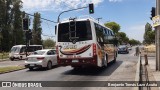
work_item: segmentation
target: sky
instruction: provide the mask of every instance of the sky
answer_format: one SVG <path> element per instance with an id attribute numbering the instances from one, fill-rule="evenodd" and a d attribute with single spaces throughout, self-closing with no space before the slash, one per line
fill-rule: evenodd
<path id="1" fill-rule="evenodd" d="M 125 32 L 130 39 L 135 39 L 141 41 L 143 41 L 143 36 L 145 29 L 145 25 L 148 21 L 151 25 L 152 23 L 151 19 L 150 21 L 151 8 L 154 7 L 155 7 L 156 1 L 157 0 L 22 0 L 23 4 L 23 6 L 22 10 L 28 12 L 26 13 L 34 14 L 35 12 L 39 12 L 41 15 L 41 17 L 46 19 L 51 20 L 56 22 L 59 14 L 63 11 L 66 10 L 78 8 L 88 6 L 89 3 L 94 3 L 94 14 L 89 14 L 89 12 L 88 8 L 87 8 L 80 10 L 64 13 L 60 16 L 60 20 L 61 20 L 72 17 L 82 17 L 88 15 L 95 18 L 102 18 L 100 21 L 102 24 L 108 22 L 113 22 L 111 21 L 118 23 L 121 27 L 120 32 Z M 42 35 L 43 39 L 50 38 L 54 39 L 55 41 L 55 27 L 56 23 L 48 22 L 50 21 L 41 20 L 42 22 L 42 30 L 43 28 Z M 32 21 L 33 19 L 33 17 L 29 17 L 31 18 Z"/>

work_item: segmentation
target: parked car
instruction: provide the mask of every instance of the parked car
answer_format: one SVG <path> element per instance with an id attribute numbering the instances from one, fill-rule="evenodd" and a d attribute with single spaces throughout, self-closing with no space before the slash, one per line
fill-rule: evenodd
<path id="1" fill-rule="evenodd" d="M 127 46 L 125 45 L 120 45 L 118 48 L 118 53 L 127 53 L 128 55 L 129 51 L 129 50 Z"/>
<path id="2" fill-rule="evenodd" d="M 35 67 L 42 68 L 44 67 L 48 69 L 51 69 L 53 65 L 57 65 L 57 59 L 56 50 L 54 49 L 45 49 L 41 50 L 38 50 L 34 52 L 30 55 L 29 55 L 25 61 L 25 67 L 31 69 L 29 70 L 33 70 Z"/>

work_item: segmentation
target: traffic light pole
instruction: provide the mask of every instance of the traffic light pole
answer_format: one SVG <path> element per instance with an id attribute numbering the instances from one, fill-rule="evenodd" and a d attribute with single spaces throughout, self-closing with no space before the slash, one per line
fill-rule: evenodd
<path id="1" fill-rule="evenodd" d="M 156 33 L 156 41 L 155 39 L 156 43 L 156 70 L 159 71 L 160 71 L 160 26 L 156 26 L 158 27 L 155 27 Z M 159 3 L 160 5 L 160 0 L 156 0 L 156 15 L 160 15 L 160 6 Z"/>
<path id="2" fill-rule="evenodd" d="M 84 7 L 83 7 L 75 9 L 67 10 L 62 12 L 58 15 L 58 19 L 57 21 L 59 24 L 60 20 L 60 15 L 64 14 L 63 13 L 72 11 L 81 9 L 88 8 L 88 6 Z"/>
<path id="3" fill-rule="evenodd" d="M 26 41 L 26 58 L 28 56 L 27 51 L 28 53 L 28 42 L 27 35 L 27 31 L 25 31 Z"/>

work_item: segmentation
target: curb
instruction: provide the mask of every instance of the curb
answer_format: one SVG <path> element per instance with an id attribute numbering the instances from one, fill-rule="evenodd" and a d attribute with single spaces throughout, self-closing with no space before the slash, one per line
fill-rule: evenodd
<path id="1" fill-rule="evenodd" d="M 24 68 L 15 70 L 8 71 L 1 73 L 0 74 L 3 74 L 12 72 L 22 70 L 26 69 L 25 66 Z"/>
<path id="2" fill-rule="evenodd" d="M 140 79 L 140 70 L 141 58 L 140 57 L 142 56 L 139 55 L 137 66 L 135 78 L 135 82 L 138 82 Z M 134 87 L 133 90 L 139 90 L 139 87 Z"/>

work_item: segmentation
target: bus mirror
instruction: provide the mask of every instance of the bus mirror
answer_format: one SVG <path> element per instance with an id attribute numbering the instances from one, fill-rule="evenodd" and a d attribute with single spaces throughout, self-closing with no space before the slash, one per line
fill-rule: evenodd
<path id="1" fill-rule="evenodd" d="M 57 26 L 55 26 L 55 33 L 56 35 L 57 27 Z"/>

